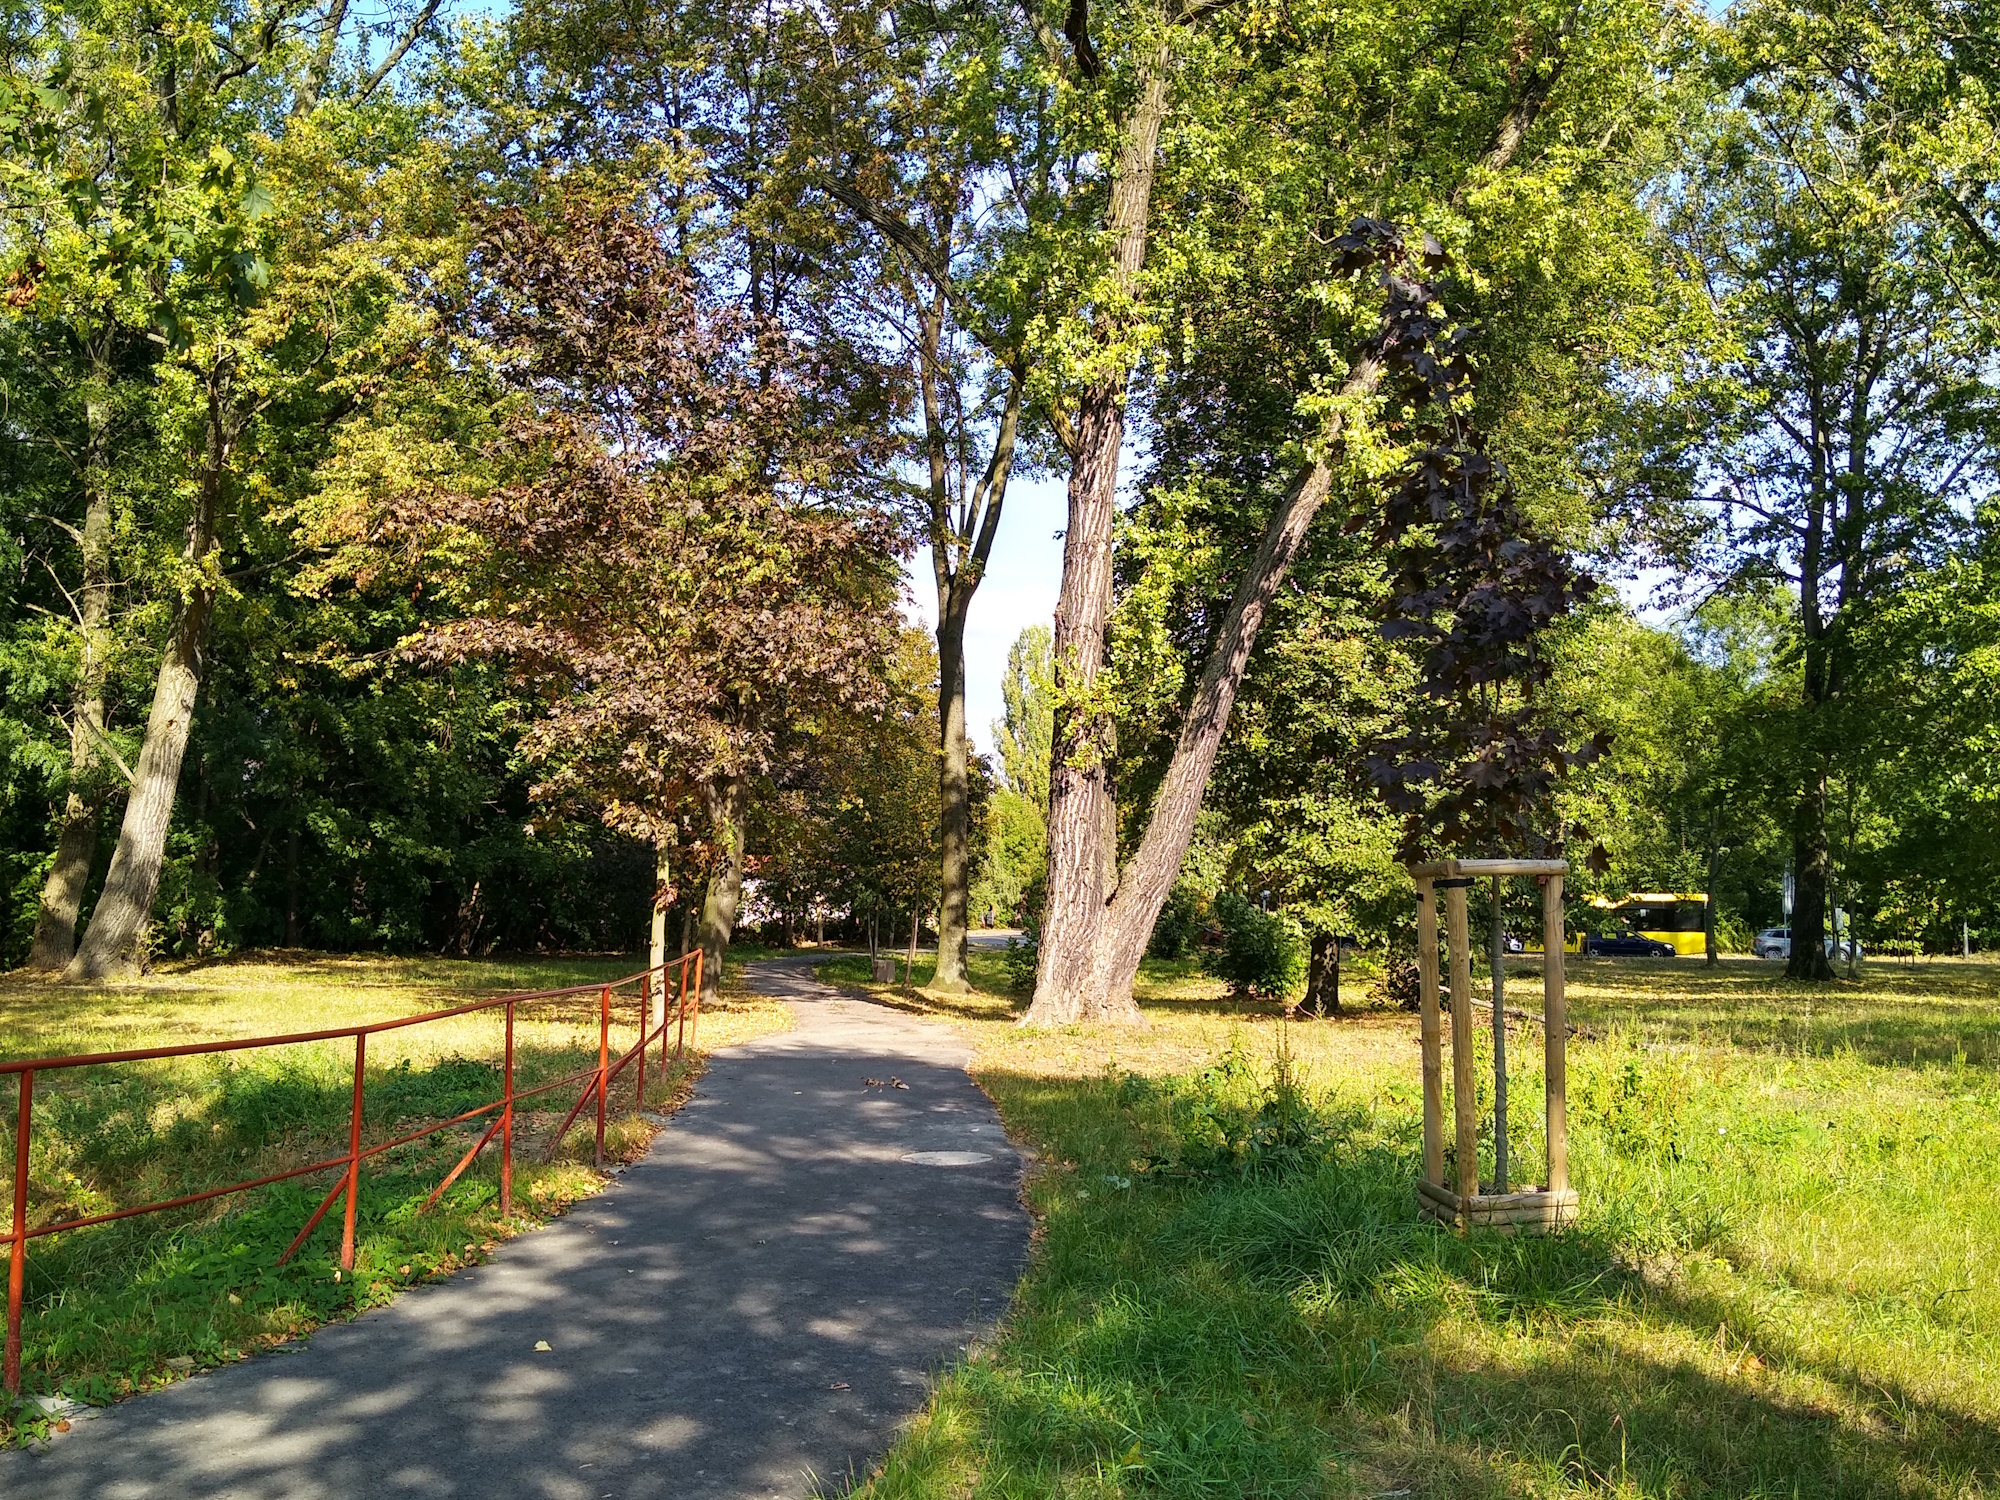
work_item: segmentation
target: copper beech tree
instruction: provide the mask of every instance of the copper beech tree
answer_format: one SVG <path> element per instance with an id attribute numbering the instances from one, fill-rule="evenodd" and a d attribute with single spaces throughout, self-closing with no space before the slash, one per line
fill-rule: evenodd
<path id="1" fill-rule="evenodd" d="M 653 944 L 662 951 L 677 853 L 708 876 L 699 929 L 711 992 L 741 897 L 747 804 L 763 778 L 809 750 L 816 726 L 879 705 L 897 632 L 897 531 L 865 496 L 897 391 L 867 359 L 810 347 L 704 296 L 697 274 L 673 255 L 654 228 L 628 212 L 570 204 L 542 214 L 513 209 L 495 215 L 479 235 L 456 331 L 490 350 L 505 415 L 473 470 L 490 477 L 407 489 L 380 516 L 375 537 L 452 593 L 454 619 L 410 643 L 411 652 L 437 663 L 481 659 L 502 663 L 525 692 L 523 751 L 538 768 L 538 798 L 597 806 L 607 824 L 651 840 L 657 859 Z"/>

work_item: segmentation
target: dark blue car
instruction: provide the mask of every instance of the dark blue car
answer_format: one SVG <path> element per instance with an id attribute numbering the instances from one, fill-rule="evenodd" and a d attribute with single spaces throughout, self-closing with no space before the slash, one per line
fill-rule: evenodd
<path id="1" fill-rule="evenodd" d="M 1671 944 L 1642 936 L 1628 935 L 1585 935 L 1580 942 L 1583 956 L 1608 957 L 1644 957 L 1657 958 L 1674 957 L 1675 951 Z"/>

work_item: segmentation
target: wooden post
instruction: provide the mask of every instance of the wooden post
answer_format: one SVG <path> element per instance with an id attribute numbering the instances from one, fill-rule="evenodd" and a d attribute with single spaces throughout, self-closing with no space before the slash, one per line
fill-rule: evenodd
<path id="1" fill-rule="evenodd" d="M 1465 1199 L 1478 1195 L 1477 1114 L 1470 987 L 1469 938 L 1466 889 L 1471 879 L 1460 878 L 1444 881 L 1452 1028 L 1457 1192 Z"/>
<path id="2" fill-rule="evenodd" d="M 1504 1194 L 1508 1191 L 1509 1165 L 1509 1134 L 1506 1050 L 1504 943 L 1502 900 L 1503 876 L 1495 875 L 1492 879 L 1489 949 L 1492 1012 L 1493 1062 L 1495 1080 L 1493 1193 Z"/>
<path id="3" fill-rule="evenodd" d="M 1552 1194 L 1567 1190 L 1566 1119 L 1566 1000 L 1564 990 L 1564 876 L 1559 872 L 1543 877 L 1544 930 L 1545 1050 L 1546 1103 L 1545 1124 L 1548 1178 L 1544 1189 Z"/>
<path id="4" fill-rule="evenodd" d="M 1417 958 L 1420 982 L 1423 1112 L 1423 1165 L 1425 1180 L 1439 1187 L 1444 1187 L 1442 1155 L 1442 1072 L 1438 964 L 1438 934 L 1433 881 L 1427 877 L 1417 878 Z"/>

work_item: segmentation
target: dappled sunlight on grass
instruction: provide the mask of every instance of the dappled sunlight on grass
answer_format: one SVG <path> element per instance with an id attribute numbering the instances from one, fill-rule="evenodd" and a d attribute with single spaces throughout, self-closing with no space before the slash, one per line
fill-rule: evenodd
<path id="1" fill-rule="evenodd" d="M 421 1203 L 493 1119 L 487 1115 L 364 1162 L 355 1274 L 336 1275 L 340 1212 L 331 1213 L 286 1268 L 274 1263 L 338 1175 L 328 1171 L 203 1204 L 37 1239 L 30 1249 L 23 1359 L 26 1388 L 103 1401 L 173 1377 L 172 1359 L 212 1365 L 382 1301 L 400 1287 L 480 1258 L 494 1242 L 544 1220 L 605 1181 L 593 1168 L 594 1108 L 556 1142 L 553 1134 L 585 1085 L 574 1082 L 522 1104 L 516 1114 L 514 1214 L 498 1214 L 498 1148 L 490 1147 L 427 1215 Z M 344 1040 L 42 1073 L 36 1080 L 30 1223 L 53 1224 L 253 1178 L 338 1156 L 346 1149 L 354 1043 Z M 0 981 L 0 1058 L 125 1049 L 333 1029 L 441 1009 L 491 995 L 610 981 L 644 964 L 643 958 L 493 962 L 304 955 L 179 966 L 125 985 L 74 989 L 16 975 Z M 371 1036 L 368 1047 L 363 1144 L 382 1143 L 499 1098 L 505 1012 L 494 1009 Z M 599 997 L 588 994 L 517 1007 L 516 1081 L 523 1090 L 597 1064 Z M 677 1063 L 651 1048 L 644 1111 L 672 1110 L 688 1093 L 702 1052 L 791 1026 L 789 1009 L 731 984 L 701 1016 L 693 1050 Z M 611 1087 L 606 1151 L 613 1162 L 635 1159 L 652 1137 L 630 1067 Z M 637 1036 L 637 999 L 614 995 L 611 1048 L 621 1054 Z M 12 1130 L 0 1144 L 0 1180 L 13 1173 Z M 0 1085 L 11 1120 L 12 1086 Z"/>

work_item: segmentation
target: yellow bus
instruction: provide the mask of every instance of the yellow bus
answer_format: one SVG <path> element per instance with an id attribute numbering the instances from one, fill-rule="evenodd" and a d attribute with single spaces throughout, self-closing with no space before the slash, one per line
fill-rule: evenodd
<path id="1" fill-rule="evenodd" d="M 1708 897 L 1706 893 L 1634 893 L 1624 898 L 1591 897 L 1587 903 L 1594 915 L 1565 933 L 1564 952 L 1579 953 L 1587 929 L 1595 936 L 1640 936 L 1671 946 L 1676 956 L 1704 956 L 1706 952 L 1705 922 Z M 1526 951 L 1540 953 L 1542 944 L 1537 941 L 1526 943 Z"/>
<path id="2" fill-rule="evenodd" d="M 1704 956 L 1706 951 L 1705 929 L 1708 893 L 1640 893 L 1618 900 L 1594 896 L 1588 904 L 1603 918 L 1602 931 L 1633 934 L 1670 945 L 1678 956 Z"/>

